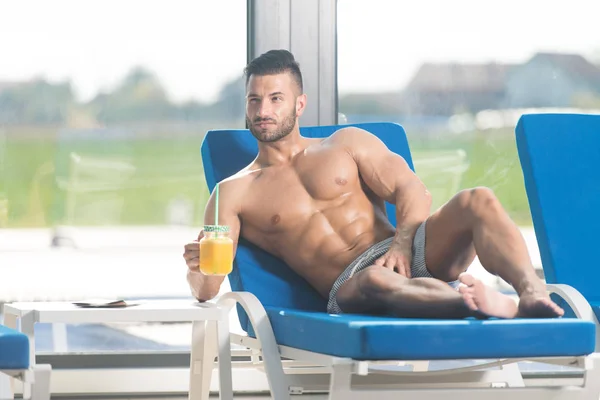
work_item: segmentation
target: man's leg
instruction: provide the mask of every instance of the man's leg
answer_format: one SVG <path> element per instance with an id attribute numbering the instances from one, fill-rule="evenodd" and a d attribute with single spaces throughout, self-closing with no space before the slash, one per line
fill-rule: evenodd
<path id="1" fill-rule="evenodd" d="M 485 314 L 474 310 L 469 306 L 463 295 L 452 288 L 446 283 L 437 279 L 427 278 L 417 278 L 409 279 L 387 268 L 379 266 L 371 266 L 359 272 L 341 286 L 337 293 L 336 299 L 341 309 L 346 313 L 389 314 L 407 318 L 462 318 L 470 316 L 490 316 L 502 318 L 513 318 L 517 311 L 515 302 L 506 296 L 496 293 L 500 297 L 487 306 Z"/>
<path id="2" fill-rule="evenodd" d="M 498 299 L 496 293 L 487 288 L 478 280 L 469 275 L 461 275 L 468 267 L 477 254 L 483 267 L 491 273 L 499 276 L 512 285 L 519 295 L 519 317 L 549 317 L 562 315 L 563 311 L 550 300 L 544 284 L 536 275 L 524 240 L 518 228 L 509 217 L 491 190 L 484 188 L 475 188 L 460 192 L 431 216 L 426 223 L 425 262 L 432 276 L 445 281 L 451 281 L 459 278 L 467 286 L 460 289 L 471 308 L 487 307 Z M 470 298 L 475 302 L 469 303 Z"/>

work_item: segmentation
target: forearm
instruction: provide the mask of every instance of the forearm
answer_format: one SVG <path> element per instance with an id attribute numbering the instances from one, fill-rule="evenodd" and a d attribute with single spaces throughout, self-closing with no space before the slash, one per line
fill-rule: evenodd
<path id="1" fill-rule="evenodd" d="M 217 296 L 219 292 L 221 284 L 224 279 L 222 276 L 209 276 L 205 275 L 199 271 L 188 270 L 187 278 L 192 294 L 195 298 L 202 302 L 210 300 Z"/>
<path id="2" fill-rule="evenodd" d="M 397 244 L 410 247 L 417 229 L 429 216 L 431 205 L 431 195 L 423 183 L 417 180 L 397 189 L 395 195 L 396 217 L 396 232 L 394 240 Z"/>

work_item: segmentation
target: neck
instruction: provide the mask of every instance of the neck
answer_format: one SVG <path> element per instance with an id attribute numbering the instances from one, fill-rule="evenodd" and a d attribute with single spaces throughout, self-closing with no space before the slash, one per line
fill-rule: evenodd
<path id="1" fill-rule="evenodd" d="M 258 142 L 259 153 L 256 161 L 263 167 L 281 165 L 289 163 L 295 156 L 306 148 L 308 140 L 300 135 L 299 129 L 297 127 L 285 137 L 274 142 Z"/>

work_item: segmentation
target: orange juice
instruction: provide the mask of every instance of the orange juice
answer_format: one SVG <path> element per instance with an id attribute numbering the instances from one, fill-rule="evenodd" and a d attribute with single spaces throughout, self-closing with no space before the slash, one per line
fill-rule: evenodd
<path id="1" fill-rule="evenodd" d="M 200 241 L 200 256 L 199 265 L 200 271 L 206 275 L 218 275 L 223 276 L 231 273 L 233 264 L 233 241 L 229 236 L 229 232 L 228 227 L 222 226 L 214 226 L 206 226 L 204 230 L 204 236 Z"/>

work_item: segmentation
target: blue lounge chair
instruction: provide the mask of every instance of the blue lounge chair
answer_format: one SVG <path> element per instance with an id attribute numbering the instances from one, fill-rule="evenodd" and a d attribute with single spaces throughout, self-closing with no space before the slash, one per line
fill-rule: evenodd
<path id="1" fill-rule="evenodd" d="M 550 291 L 559 295 L 577 317 L 593 320 L 598 324 L 600 313 L 600 291 L 597 286 L 600 281 L 600 268 L 595 264 L 597 257 L 598 228 L 600 224 L 600 115 L 564 114 L 534 114 L 521 116 L 516 129 L 517 146 L 523 172 L 525 185 L 546 280 Z M 596 349 L 600 352 L 600 329 L 597 329 Z"/>
<path id="2" fill-rule="evenodd" d="M 595 327 L 593 322 L 574 318 L 553 319 L 481 320 L 467 319 L 459 320 L 402 319 L 361 315 L 330 315 L 326 313 L 326 300 L 282 262 L 245 240 L 240 238 L 233 271 L 228 278 L 233 292 L 222 295 L 218 302 L 232 307 L 237 303 L 238 317 L 246 335 L 231 334 L 232 342 L 260 352 L 272 395 L 276 399 L 289 399 L 289 393 L 327 389 L 331 399 L 392 399 L 401 398 L 426 400 L 443 398 L 461 400 L 465 398 L 488 399 L 597 399 L 600 394 L 599 364 L 594 352 Z M 211 192 L 216 184 L 250 163 L 257 154 L 257 144 L 248 130 L 215 130 L 207 133 L 201 150 L 208 188 Z M 582 369 L 584 376 L 581 386 L 566 382 L 560 387 L 526 387 L 517 361 L 532 360 L 553 364 L 577 366 Z M 393 151 L 403 156 L 412 168 L 411 154 L 403 128 L 390 122 L 354 125 L 376 134 Z M 328 137 L 340 126 L 301 127 L 302 135 L 309 137 Z M 461 360 L 447 368 L 439 369 L 429 368 L 429 362 L 437 360 Z M 388 217 L 396 223 L 392 205 L 388 204 Z"/>
<path id="3" fill-rule="evenodd" d="M 40 400 L 50 400 L 50 381 L 51 367 L 48 365 L 37 365 L 31 369 L 30 364 L 30 345 L 28 337 L 24 334 L 0 324 L 0 400 L 14 399 L 14 395 L 12 385 L 12 379 L 17 379 L 24 383 L 27 388 L 23 394 L 23 399 Z"/>

